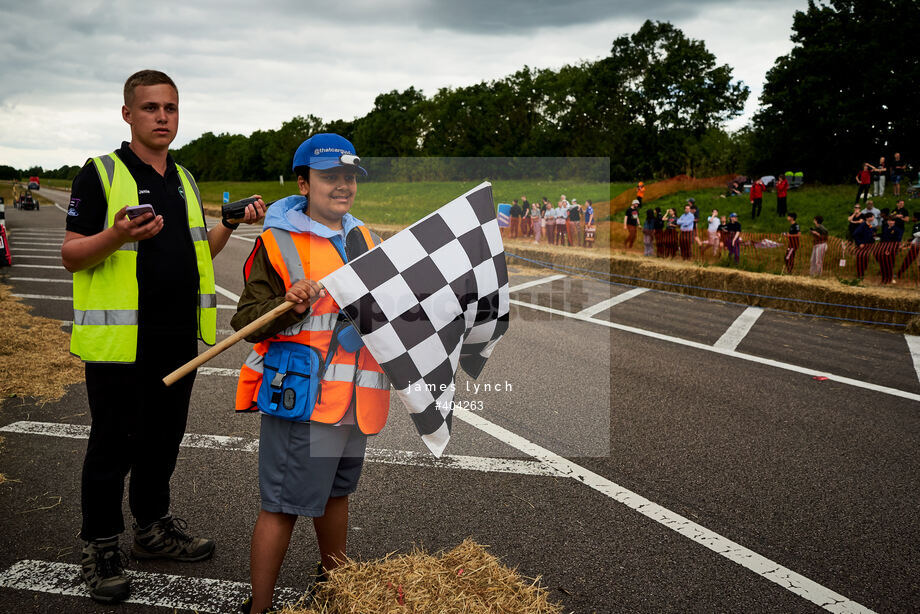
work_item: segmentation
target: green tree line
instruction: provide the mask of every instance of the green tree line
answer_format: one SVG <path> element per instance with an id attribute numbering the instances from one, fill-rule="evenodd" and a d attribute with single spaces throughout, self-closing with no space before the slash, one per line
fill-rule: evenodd
<path id="1" fill-rule="evenodd" d="M 743 147 L 720 127 L 741 112 L 749 89 L 733 79 L 731 67 L 718 64 L 703 42 L 689 38 L 670 23 L 646 21 L 636 33 L 615 39 L 608 57 L 551 70 L 526 67 L 504 78 L 456 88 L 442 88 L 429 97 L 415 88 L 378 94 L 371 110 L 361 118 L 325 122 L 314 115 L 297 116 L 276 130 L 258 131 L 249 136 L 207 133 L 174 152 L 175 158 L 202 180 L 267 179 L 291 175 L 290 160 L 295 147 L 312 133 L 323 130 L 337 132 L 352 140 L 363 158 L 462 158 L 454 163 L 377 164 L 375 179 L 409 176 L 419 179 L 461 178 L 479 173 L 472 158 L 509 158 L 489 163 L 489 176 L 496 178 L 540 177 L 562 166 L 534 164 L 533 158 L 609 157 L 613 163 L 602 174 L 615 180 L 644 177 L 727 172 L 739 165 Z M 587 178 L 598 178 L 596 165 L 578 165 L 593 170 Z"/>
<path id="2" fill-rule="evenodd" d="M 777 58 L 766 79 L 758 110 L 748 126 L 730 133 L 725 123 L 741 113 L 750 90 L 732 76 L 732 67 L 719 63 L 702 41 L 694 40 L 669 23 L 646 21 L 635 33 L 614 39 L 608 56 L 555 69 L 525 67 L 503 78 L 463 87 L 444 87 L 429 96 L 414 87 L 379 94 L 368 114 L 352 119 L 325 120 L 306 112 L 275 129 L 244 135 L 206 133 L 172 153 L 201 180 L 260 180 L 290 177 L 290 159 L 296 146 L 315 131 L 335 131 L 352 140 L 363 159 L 375 158 L 373 179 L 466 179 L 485 176 L 475 158 L 489 158 L 489 178 L 537 178 L 567 171 L 562 163 L 538 162 L 543 158 L 608 158 L 610 180 L 636 180 L 684 174 L 702 176 L 738 172 L 751 175 L 804 170 L 807 179 L 832 183 L 851 182 L 860 165 L 897 152 L 914 165 L 912 180 L 920 169 L 920 97 L 914 92 L 920 80 L 920 57 L 915 40 L 920 28 L 918 0 L 809 0 L 806 9 L 793 13 L 792 52 Z M 0 166 L 0 178 L 38 175 L 71 178 L 77 168 L 68 166 L 50 172 L 37 168 L 24 171 Z M 576 165 L 586 178 L 598 178 L 596 163 Z"/>

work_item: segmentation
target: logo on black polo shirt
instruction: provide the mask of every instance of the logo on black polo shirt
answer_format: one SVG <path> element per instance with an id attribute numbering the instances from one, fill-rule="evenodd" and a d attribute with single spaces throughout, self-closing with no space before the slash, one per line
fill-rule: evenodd
<path id="1" fill-rule="evenodd" d="M 184 190 L 181 184 L 178 188 L 178 191 L 180 195 L 184 200 L 185 198 Z"/>
<path id="2" fill-rule="evenodd" d="M 67 211 L 67 215 L 74 217 L 78 216 L 78 210 L 79 204 L 81 199 L 77 198 L 72 198 L 70 201 L 69 206 Z"/>

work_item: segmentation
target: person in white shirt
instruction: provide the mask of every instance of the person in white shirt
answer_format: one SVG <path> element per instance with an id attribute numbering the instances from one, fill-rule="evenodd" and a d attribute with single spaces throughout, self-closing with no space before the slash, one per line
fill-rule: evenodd
<path id="1" fill-rule="evenodd" d="M 555 227 L 556 209 L 552 207 L 547 207 L 544 213 L 543 218 L 544 231 L 546 236 L 547 244 L 555 244 Z"/>
<path id="2" fill-rule="evenodd" d="M 714 256 L 719 257 L 721 244 L 718 229 L 721 223 L 722 223 L 717 209 L 713 209 L 711 216 L 707 218 L 708 228 L 708 245 L 702 247 L 704 251 L 707 247 L 711 247 Z"/>
<path id="3" fill-rule="evenodd" d="M 556 238 L 555 240 L 557 245 L 566 245 L 566 228 L 568 205 L 568 201 L 562 201 L 555 210 L 555 228 Z"/>

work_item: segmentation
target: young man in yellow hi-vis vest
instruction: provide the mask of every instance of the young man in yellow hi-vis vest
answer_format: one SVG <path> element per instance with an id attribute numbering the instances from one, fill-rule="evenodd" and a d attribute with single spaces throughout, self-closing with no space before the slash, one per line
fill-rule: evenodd
<path id="1" fill-rule="evenodd" d="M 244 268 L 246 283 L 231 325 L 238 330 L 287 300 L 298 304 L 246 339 L 256 344 L 241 369 L 236 400 L 237 411 L 260 411 L 259 477 L 261 508 L 252 536 L 250 555 L 252 595 L 239 611 L 259 613 L 270 607 L 274 586 L 298 516 L 312 517 L 322 560 L 316 576 L 320 579 L 345 558 L 349 495 L 356 489 L 362 469 L 367 435 L 377 434 L 387 421 L 390 382 L 331 297 L 316 282 L 376 245 L 380 240 L 350 213 L 357 190 L 356 175 L 365 173 L 350 141 L 336 134 L 316 134 L 301 144 L 292 160 L 300 194 L 277 201 L 270 209 L 262 232 Z"/>
<path id="2" fill-rule="evenodd" d="M 122 118 L 130 125 L 131 140 L 112 153 L 89 160 L 74 180 L 62 252 L 63 265 L 74 274 L 74 323 L 70 350 L 83 359 L 92 424 L 82 474 L 82 575 L 91 596 L 99 602 L 118 602 L 129 596 L 130 582 L 124 572 L 118 541 L 124 526 L 122 503 L 125 477 L 130 471 L 129 502 L 134 521 L 134 557 L 197 561 L 212 556 L 214 542 L 187 534 L 184 520 L 170 516 L 170 481 L 185 428 L 194 373 L 167 389 L 160 379 L 197 355 L 197 338 L 213 345 L 216 333 L 216 298 L 212 258 L 222 250 L 235 226 L 227 221 L 207 231 L 197 186 L 189 171 L 177 165 L 167 152 L 178 127 L 178 93 L 174 82 L 162 72 L 146 70 L 134 74 L 125 82 Z M 247 208 L 244 221 L 251 223 L 264 217 L 264 204 L 260 199 Z"/>

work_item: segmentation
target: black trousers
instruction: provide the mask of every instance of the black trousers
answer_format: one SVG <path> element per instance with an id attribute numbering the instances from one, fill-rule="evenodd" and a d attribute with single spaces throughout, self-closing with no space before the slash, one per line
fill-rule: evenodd
<path id="1" fill-rule="evenodd" d="M 787 197 L 777 197 L 777 215 L 780 217 L 786 217 L 787 213 Z"/>
<path id="2" fill-rule="evenodd" d="M 146 341 L 140 339 L 138 360 L 133 364 L 112 364 L 88 363 L 84 366 L 92 423 L 82 474 L 81 497 L 83 518 L 81 536 L 86 541 L 117 535 L 125 529 L 122 507 L 125 478 L 130 471 L 129 504 L 131 512 L 139 526 L 146 526 L 168 514 L 170 501 L 170 479 L 175 467 L 180 443 L 184 434 L 191 392 L 195 377 L 194 372 L 168 388 L 161 382 L 162 378 L 195 356 L 197 352 L 197 339 L 192 335 L 156 335 Z"/>
<path id="3" fill-rule="evenodd" d="M 762 198 L 756 198 L 751 201 L 752 211 L 752 219 L 756 219 L 760 215 L 762 208 Z"/>

